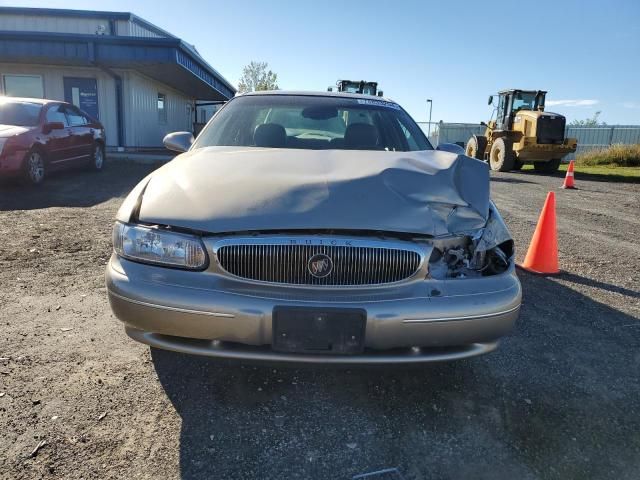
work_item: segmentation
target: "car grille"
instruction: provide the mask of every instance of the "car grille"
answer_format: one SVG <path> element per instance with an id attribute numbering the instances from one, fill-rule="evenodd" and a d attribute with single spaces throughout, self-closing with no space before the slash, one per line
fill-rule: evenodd
<path id="1" fill-rule="evenodd" d="M 537 135 L 538 143 L 543 144 L 562 144 L 564 140 L 565 128 L 565 118 L 561 116 L 539 116 L 537 124 Z"/>
<path id="2" fill-rule="evenodd" d="M 380 246 L 360 246 L 280 244 L 227 244 L 218 247 L 216 251 L 218 260 L 222 268 L 233 275 L 248 279 L 281 284 L 310 285 L 376 285 L 397 282 L 411 277 L 417 272 L 421 264 L 422 256 L 417 249 L 387 248 Z M 310 260 L 318 256 L 329 256 L 332 267 L 326 276 L 320 278 L 311 274 Z"/>

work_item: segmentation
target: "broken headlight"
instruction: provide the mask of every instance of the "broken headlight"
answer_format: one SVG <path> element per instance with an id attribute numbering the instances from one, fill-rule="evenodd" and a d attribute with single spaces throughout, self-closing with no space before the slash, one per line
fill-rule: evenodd
<path id="1" fill-rule="evenodd" d="M 201 240 L 196 236 L 162 230 L 139 225 L 133 225 L 116 222 L 113 232 L 113 244 L 115 252 L 121 257 L 132 260 L 151 264 L 195 270 L 200 270 L 205 268 L 207 264 L 207 256 Z"/>
<path id="2" fill-rule="evenodd" d="M 440 279 L 449 278 L 461 278 L 485 276 L 498 274 L 508 270 L 513 249 L 512 240 L 488 250 L 482 251 L 475 249 L 471 239 L 467 237 L 458 239 L 452 243 L 447 242 L 434 247 L 429 262 L 429 270 L 432 277 Z"/>
<path id="3" fill-rule="evenodd" d="M 461 236 L 434 240 L 432 253 L 429 263 L 429 270 L 432 278 L 461 278 L 494 275 L 506 271 L 509 267 L 514 254 L 514 243 L 502 218 L 492 204 L 490 210 L 489 218 L 486 225 L 472 236 Z"/>

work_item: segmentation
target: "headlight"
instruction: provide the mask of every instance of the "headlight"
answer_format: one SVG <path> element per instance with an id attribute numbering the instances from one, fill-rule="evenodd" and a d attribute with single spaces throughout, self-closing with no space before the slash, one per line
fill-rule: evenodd
<path id="1" fill-rule="evenodd" d="M 167 231 L 136 225 L 130 225 L 116 222 L 113 233 L 113 244 L 115 252 L 120 256 L 131 260 L 160 265 L 196 270 L 204 269 L 207 264 L 207 256 L 201 240 L 195 236 Z"/>

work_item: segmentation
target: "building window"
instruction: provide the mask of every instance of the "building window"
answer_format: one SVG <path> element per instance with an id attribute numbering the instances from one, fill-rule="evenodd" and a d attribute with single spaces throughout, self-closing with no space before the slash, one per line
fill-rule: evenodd
<path id="1" fill-rule="evenodd" d="M 167 123 L 167 110 L 166 95 L 158 92 L 157 103 L 158 115 L 158 119 L 160 123 Z"/>
<path id="2" fill-rule="evenodd" d="M 4 94 L 8 96 L 17 97 L 44 98 L 44 92 L 42 76 L 36 75 L 19 75 L 7 74 L 3 76 Z"/>

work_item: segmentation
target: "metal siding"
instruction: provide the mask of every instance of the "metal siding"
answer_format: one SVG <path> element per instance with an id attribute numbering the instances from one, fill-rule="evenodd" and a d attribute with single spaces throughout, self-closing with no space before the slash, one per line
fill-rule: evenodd
<path id="1" fill-rule="evenodd" d="M 130 36 L 148 38 L 167 38 L 167 36 L 161 35 L 146 28 L 142 25 L 138 23 L 134 22 L 130 20 L 116 20 L 116 29 L 117 35 L 122 36 Z"/>
<path id="2" fill-rule="evenodd" d="M 600 126 L 587 127 L 575 126 L 567 126 L 566 131 L 566 136 L 570 138 L 576 138 L 578 141 L 578 146 L 576 154 L 570 154 L 563 158 L 566 160 L 574 159 L 576 155 L 591 150 L 606 147 L 610 145 L 619 143 L 624 144 L 635 144 L 640 143 L 640 126 L 628 125 L 616 125 L 610 126 L 602 125 Z"/>
<path id="3" fill-rule="evenodd" d="M 13 31 L 25 31 L 82 34 L 95 34 L 98 29 L 99 25 L 103 25 L 108 33 L 109 29 L 109 20 L 106 18 L 83 18 L 63 16 L 24 15 L 20 14 L 8 14 L 4 13 L 0 15 L 0 30 Z"/>
<path id="4" fill-rule="evenodd" d="M 129 31 L 131 36 L 150 38 L 162 38 L 164 37 L 156 33 L 149 30 L 142 25 L 134 22 L 129 22 L 130 26 Z"/>
<path id="5" fill-rule="evenodd" d="M 115 82 L 111 77 L 99 69 L 95 68 L 63 67 L 59 66 L 39 65 L 5 64 L 0 63 L 0 76 L 6 74 L 17 74 L 40 75 L 43 79 L 44 92 L 45 98 L 64 101 L 64 77 L 76 77 L 97 78 L 99 119 L 104 126 L 107 138 L 107 146 L 117 145 L 117 132 Z M 0 80 L 0 92 L 3 87 Z"/>
<path id="6" fill-rule="evenodd" d="M 440 123 L 434 124 L 435 122 L 431 124 L 431 135 L 429 139 L 435 148 L 438 144 L 464 142 L 465 146 L 469 138 L 473 135 L 483 135 L 485 131 L 485 127 L 478 124 L 458 123 Z M 426 135 L 428 132 L 428 122 L 418 122 L 419 125 Z"/>
<path id="7" fill-rule="evenodd" d="M 163 84 L 129 70 L 125 76 L 125 118 L 127 146 L 132 147 L 162 147 L 162 141 L 165 135 L 174 131 L 191 131 L 193 119 L 193 105 L 194 99 L 190 98 Z M 166 94 L 167 110 L 167 123 L 161 123 L 158 117 L 157 101 L 158 92 Z"/>

